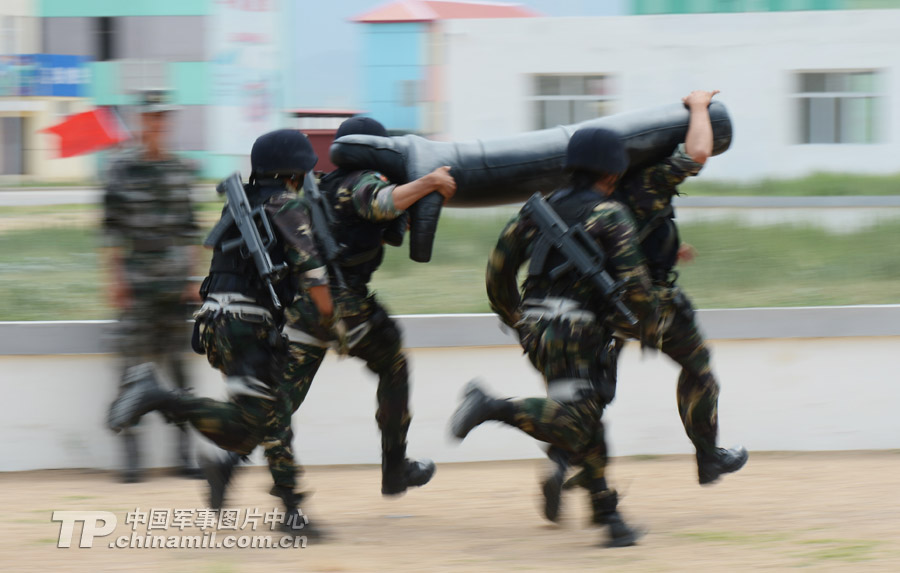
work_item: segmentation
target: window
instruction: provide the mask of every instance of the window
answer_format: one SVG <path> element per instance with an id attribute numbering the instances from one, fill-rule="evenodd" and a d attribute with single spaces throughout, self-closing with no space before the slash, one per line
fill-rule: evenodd
<path id="1" fill-rule="evenodd" d="M 576 123 L 608 115 L 613 112 L 614 101 L 612 80 L 611 76 L 603 75 L 570 76 L 558 75 L 539 75 L 534 77 L 533 99 L 534 105 L 534 123 L 536 128 L 540 129 Z"/>
<path id="2" fill-rule="evenodd" d="M 108 61 L 116 58 L 115 47 L 116 18 L 110 17 L 100 17 L 96 19 L 97 49 L 97 61 Z"/>
<path id="3" fill-rule="evenodd" d="M 40 35 L 42 43 L 42 53 L 50 54 L 77 55 L 95 59 L 97 54 L 97 25 L 93 18 L 47 17 L 41 17 L 42 31 Z"/>
<path id="4" fill-rule="evenodd" d="M 795 98 L 798 121 L 798 144 L 865 144 L 876 143 L 878 139 L 877 129 L 880 103 L 880 74 L 876 70 L 831 72 L 802 72 L 796 74 Z"/>

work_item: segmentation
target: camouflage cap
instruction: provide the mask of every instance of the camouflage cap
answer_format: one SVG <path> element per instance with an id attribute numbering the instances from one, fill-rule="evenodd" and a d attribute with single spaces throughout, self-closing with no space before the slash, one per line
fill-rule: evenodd
<path id="1" fill-rule="evenodd" d="M 167 89 L 156 88 L 154 89 L 145 89 L 137 92 L 137 103 L 140 113 L 157 113 L 175 111 L 180 108 L 171 102 L 171 91 Z"/>

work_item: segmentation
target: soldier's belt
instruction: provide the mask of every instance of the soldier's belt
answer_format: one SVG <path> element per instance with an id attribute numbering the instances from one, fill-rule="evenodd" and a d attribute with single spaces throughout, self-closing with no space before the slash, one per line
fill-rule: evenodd
<path id="1" fill-rule="evenodd" d="M 523 319 L 536 320 L 544 319 L 565 318 L 578 321 L 592 322 L 596 320 L 596 315 L 592 312 L 581 309 L 579 303 L 571 299 L 556 297 L 549 297 L 542 299 L 526 299 L 523 303 L 524 309 L 522 313 Z"/>
<path id="2" fill-rule="evenodd" d="M 566 378 L 562 379 L 556 379 L 548 382 L 548 388 L 547 393 L 549 399 L 560 402 L 572 402 L 580 400 L 587 396 L 594 394 L 595 390 L 590 381 L 582 379 Z"/>
<path id="3" fill-rule="evenodd" d="M 322 348 L 330 347 L 330 342 L 315 337 L 310 334 L 295 328 L 289 326 L 285 326 L 281 332 L 290 340 L 288 341 Z"/>
<path id="4" fill-rule="evenodd" d="M 332 347 L 337 349 L 338 345 L 338 341 L 327 341 L 317 338 L 310 334 L 293 327 L 285 326 L 282 331 L 289 341 L 302 344 L 324 348 Z M 356 346 L 371 329 L 371 323 L 367 321 L 349 330 L 345 335 L 345 348 L 350 349 Z"/>
<path id="5" fill-rule="evenodd" d="M 274 319 L 269 311 L 255 303 L 253 299 L 237 293 L 217 293 L 208 295 L 207 299 L 198 311 L 193 314 L 195 319 L 202 319 L 223 314 L 228 314 L 244 322 L 260 324 L 274 324 Z"/>

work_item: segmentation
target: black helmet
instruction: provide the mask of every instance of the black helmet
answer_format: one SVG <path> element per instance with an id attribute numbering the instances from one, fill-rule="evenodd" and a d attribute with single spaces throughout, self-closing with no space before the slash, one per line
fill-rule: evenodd
<path id="1" fill-rule="evenodd" d="M 387 137 L 388 133 L 386 129 L 381 123 L 374 119 L 362 116 L 355 116 L 344 121 L 339 127 L 335 135 L 335 139 L 348 135 L 358 134 L 363 135 L 369 135 Z"/>
<path id="2" fill-rule="evenodd" d="M 570 171 L 586 171 L 601 174 L 623 174 L 628 167 L 629 159 L 627 153 L 619 135 L 613 131 L 601 128 L 581 128 L 572 135 L 568 144 L 565 168 Z"/>
<path id="3" fill-rule="evenodd" d="M 318 158 L 307 137 L 299 131 L 294 129 L 281 129 L 264 134 L 256 139 L 251 150 L 251 176 L 257 176 L 281 174 L 304 173 L 311 171 L 317 162 Z"/>

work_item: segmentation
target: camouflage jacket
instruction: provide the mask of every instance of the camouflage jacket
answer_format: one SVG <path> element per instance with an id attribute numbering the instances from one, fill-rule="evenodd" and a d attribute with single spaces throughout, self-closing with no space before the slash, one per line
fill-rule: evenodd
<path id="1" fill-rule="evenodd" d="M 122 248 L 127 279 L 133 282 L 161 279 L 187 280 L 192 268 L 191 246 L 197 243 L 199 231 L 190 197 L 191 187 L 195 180 L 195 171 L 189 164 L 176 157 L 152 162 L 141 157 L 142 150 L 137 148 L 126 151 L 112 160 L 105 175 L 104 224 L 108 245 Z"/>
<path id="2" fill-rule="evenodd" d="M 580 279 L 573 281 L 569 273 L 554 281 L 545 275 L 527 278 L 521 287 L 522 297 L 517 280 L 519 269 L 530 258 L 538 231 L 535 225 L 520 213 L 507 224 L 489 258 L 486 276 L 487 292 L 491 307 L 507 325 L 514 326 L 519 319 L 521 298 L 541 298 L 557 290 L 557 281 L 569 281 L 564 290 L 566 298 L 577 300 L 587 310 L 600 311 L 594 287 L 589 281 Z M 583 223 L 586 232 L 596 240 L 607 256 L 606 270 L 617 280 L 623 281 L 625 288 L 623 301 L 640 320 L 656 316 L 657 308 L 656 295 L 653 289 L 637 243 L 635 225 L 626 207 L 612 199 L 603 200 L 598 194 L 598 202 Z M 625 327 L 625 318 L 616 314 L 608 316 L 613 325 Z"/>
<path id="3" fill-rule="evenodd" d="M 660 162 L 630 174 L 620 182 L 615 193 L 615 198 L 622 202 L 631 210 L 640 230 L 655 214 L 665 211 L 672 203 L 672 197 L 679 194 L 676 187 L 689 176 L 697 175 L 702 168 L 702 164 L 696 163 L 686 152 L 683 142 L 676 149 L 671 156 Z"/>
<path id="4" fill-rule="evenodd" d="M 335 193 L 334 200 L 335 213 L 340 218 L 344 218 L 350 215 L 355 215 L 367 221 L 377 223 L 389 222 L 402 215 L 403 211 L 396 209 L 394 205 L 392 193 L 396 185 L 392 184 L 386 177 L 376 171 L 356 171 L 344 178 Z"/>
<path id="5" fill-rule="evenodd" d="M 311 287 L 328 285 L 328 275 L 325 263 L 318 251 L 312 229 L 308 206 L 301 196 L 289 190 L 285 190 L 281 193 L 274 195 L 265 202 L 265 209 L 275 232 L 280 239 L 286 261 L 290 268 L 294 283 L 305 290 Z"/>
<path id="6" fill-rule="evenodd" d="M 660 162 L 627 175 L 619 184 L 614 197 L 627 205 L 636 218 L 639 236 L 638 241 L 646 260 L 652 278 L 656 284 L 673 284 L 674 276 L 671 271 L 676 264 L 680 240 L 677 227 L 674 222 L 675 214 L 671 199 L 678 194 L 677 186 L 689 176 L 696 175 L 703 165 L 695 162 L 686 152 L 682 143 L 671 156 Z"/>
<path id="7" fill-rule="evenodd" d="M 384 256 L 385 231 L 406 220 L 403 211 L 394 207 L 393 192 L 396 186 L 380 173 L 373 171 L 348 171 L 338 170 L 325 177 L 323 187 L 336 219 L 332 229 L 335 241 L 340 245 L 339 260 L 347 287 L 359 293 L 365 292 L 373 274 L 381 264 Z M 399 232 L 401 239 L 405 228 Z"/>

